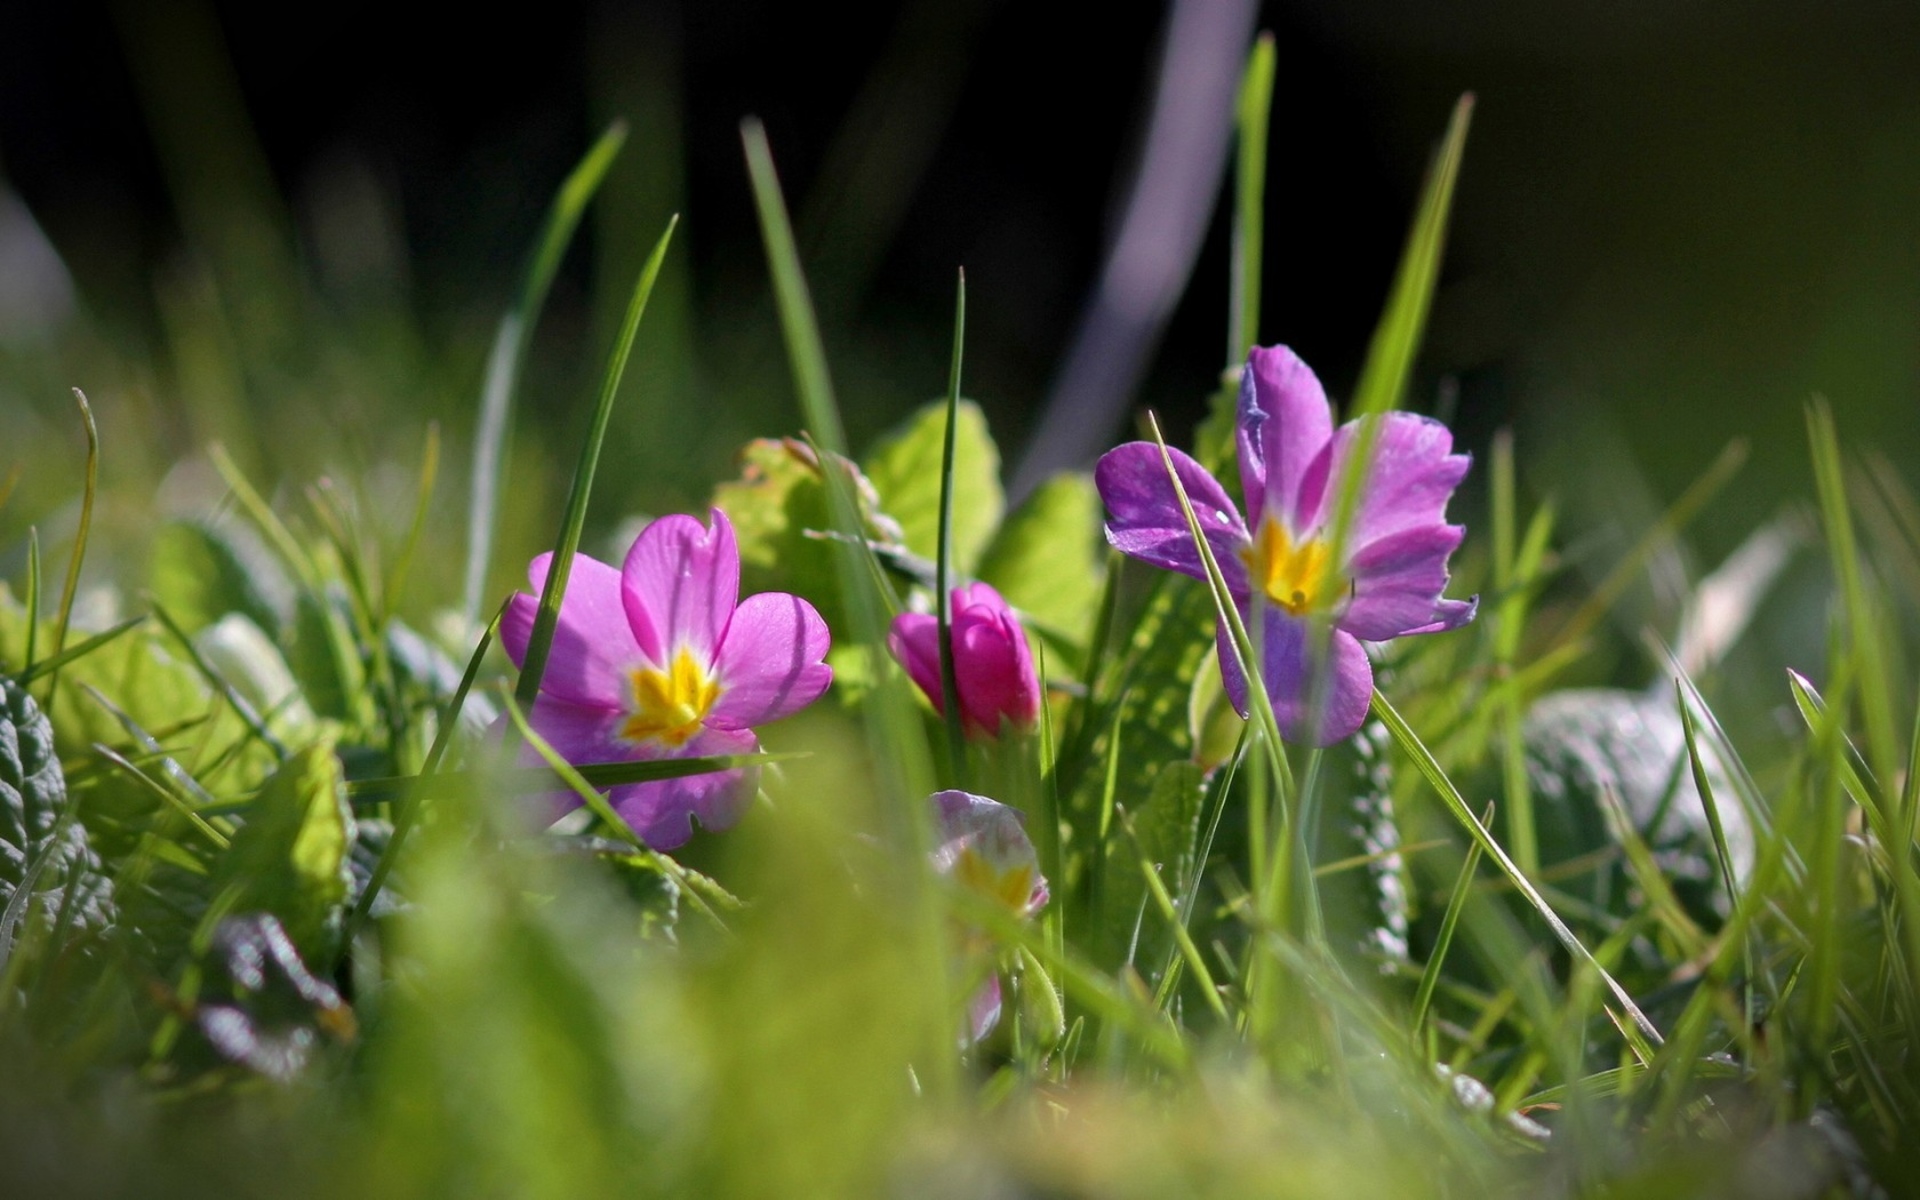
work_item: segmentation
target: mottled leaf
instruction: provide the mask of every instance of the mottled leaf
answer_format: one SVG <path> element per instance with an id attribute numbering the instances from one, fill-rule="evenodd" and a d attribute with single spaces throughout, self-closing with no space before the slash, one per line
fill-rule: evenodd
<path id="1" fill-rule="evenodd" d="M 946 428 L 946 403 L 942 400 L 922 407 L 871 449 L 864 466 L 886 513 L 899 523 L 906 547 L 928 561 L 937 557 L 943 453 Z M 964 575 L 973 573 L 1004 512 L 1004 496 L 999 479 L 999 456 L 979 407 L 962 399 L 957 408 L 953 486 L 952 550 L 954 567 Z"/>

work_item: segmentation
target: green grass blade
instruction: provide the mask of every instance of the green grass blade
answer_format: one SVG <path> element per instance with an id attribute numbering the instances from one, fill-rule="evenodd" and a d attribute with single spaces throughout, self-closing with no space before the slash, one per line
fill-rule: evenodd
<path id="1" fill-rule="evenodd" d="M 563 518 L 561 535 L 548 571 L 515 694 L 522 706 L 530 706 L 537 695 L 550 651 L 564 594 L 581 538 L 596 470 L 613 407 L 638 328 L 678 222 L 677 215 L 670 220 L 642 270 L 603 377 L 601 390 L 588 435 L 577 463 Z"/>
<path id="2" fill-rule="evenodd" d="M 1179 952 L 1200 988 L 1209 1008 L 1223 1024 L 1230 1024 L 1231 1019 L 1221 998 L 1219 989 L 1157 869 L 1140 844 L 1129 816 L 1121 809 L 1120 822 L 1132 846 L 1148 891 L 1163 919 L 1170 928 Z"/>
<path id="3" fill-rule="evenodd" d="M 1413 1002 L 1409 1027 L 1416 1040 L 1420 1038 L 1437 984 L 1483 853 L 1482 846 L 1477 841 L 1470 843 L 1462 867 L 1451 892 L 1433 948 L 1422 971 Z M 1490 822 L 1493 814 L 1490 805 L 1483 823 Z"/>
<path id="4" fill-rule="evenodd" d="M 1457 101 L 1444 139 L 1430 168 L 1423 193 L 1380 324 L 1373 335 L 1352 407 L 1356 415 L 1378 414 L 1397 407 L 1403 395 L 1419 349 L 1443 255 L 1450 209 L 1475 100 L 1470 92 Z M 1358 455 L 1355 462 L 1368 461 Z"/>
<path id="5" fill-rule="evenodd" d="M 825 351 L 802 270 L 764 127 L 756 118 L 743 122 L 742 136 L 763 236 L 767 250 L 779 316 L 802 411 L 807 427 L 823 449 L 846 457 L 849 452 L 826 361 Z"/>
<path id="6" fill-rule="evenodd" d="M 1258 339 L 1262 280 L 1264 207 L 1270 118 L 1276 58 L 1273 34 L 1261 33 L 1249 58 L 1238 97 L 1237 114 L 1238 138 L 1235 177 L 1235 200 L 1227 367 L 1243 363 Z"/>
<path id="7" fill-rule="evenodd" d="M 551 203 L 514 304 L 503 317 L 489 357 L 476 436 L 470 489 L 467 558 L 462 611 L 469 620 L 476 619 L 483 601 L 510 439 L 513 402 L 526 352 L 553 279 L 589 202 L 602 184 L 626 137 L 625 124 L 617 121 L 609 127 L 563 183 Z"/>
<path id="8" fill-rule="evenodd" d="M 777 311 L 804 423 L 820 451 L 834 527 L 852 542 L 843 542 L 835 563 L 858 643 L 865 645 L 880 664 L 887 662 L 881 598 L 868 576 L 868 552 L 847 474 L 832 468 L 833 456 L 848 457 L 848 446 L 815 313 L 794 240 L 790 219 L 763 124 L 749 117 L 740 130 L 771 275 Z M 905 820 L 911 845 L 921 853 L 932 849 L 931 818 L 924 804 L 931 778 L 924 736 L 898 670 L 881 670 L 878 703 L 864 706 L 886 790 L 893 794 L 894 810 Z"/>
<path id="9" fill-rule="evenodd" d="M 565 759 L 530 726 L 516 701 L 510 696 L 505 698 L 507 713 L 517 732 L 614 835 L 632 844 L 649 863 L 673 879 L 706 917 L 723 931 L 727 931 L 727 925 L 705 899 L 710 887 L 696 885 L 686 871 L 672 858 L 651 848 L 612 807 L 609 799 L 597 789 L 605 784 L 597 782 Z M 727 766 L 710 767 L 706 770 L 720 770 L 748 763 L 734 760 L 760 761 L 785 756 L 744 755 L 702 760 L 679 760 L 679 764 L 727 762 Z M 613 765 L 631 767 L 661 767 L 664 763 L 626 763 Z M 659 777 L 676 777 L 672 773 Z"/>
<path id="10" fill-rule="evenodd" d="M 421 816 L 424 797 L 403 783 L 397 791 L 399 802 L 393 814 L 392 831 L 347 922 L 345 934 L 341 940 L 343 947 L 351 946 L 354 934 L 368 917 L 406 842 Z M 436 775 L 453 738 L 466 701 L 510 603 L 510 599 L 501 605 L 479 639 L 453 695 L 440 715 L 434 738 L 416 780 Z M 349 797 L 354 795 L 355 784 L 349 783 Z"/>
<path id="11" fill-rule="evenodd" d="M 1861 562 L 1846 489 L 1844 465 L 1830 408 L 1818 397 L 1807 408 L 1807 422 L 1822 521 L 1842 596 L 1847 637 L 1860 673 L 1860 699 L 1868 758 L 1880 779 L 1892 780 L 1901 761 L 1885 648 L 1875 644 L 1881 627 Z"/>
<path id="12" fill-rule="evenodd" d="M 1375 688 L 1372 707 L 1403 751 L 1410 757 L 1448 809 L 1549 926 L 1556 938 L 1570 954 L 1591 966 L 1642 1034 L 1658 1045 L 1661 1035 L 1618 981 L 1606 971 L 1476 817 L 1430 751 L 1383 693 Z"/>
<path id="13" fill-rule="evenodd" d="M 57 659 L 62 653 L 78 588 L 80 573 L 90 535 L 92 516 L 97 495 L 100 448 L 98 432 L 90 406 L 84 393 L 75 387 L 73 392 L 81 415 L 87 442 L 83 497 L 73 550 L 70 557 L 53 637 L 52 654 Z M 48 690 L 49 704 L 57 689 L 58 667 L 49 674 Z"/>
<path id="14" fill-rule="evenodd" d="M 208 662 L 189 634 L 156 601 L 153 605 L 153 615 L 181 648 L 197 672 L 236 714 L 252 736 L 266 746 L 278 760 L 284 761 L 288 755 L 288 749 L 272 732 L 252 704 L 235 689 L 227 679 Z"/>
<path id="15" fill-rule="evenodd" d="M 960 271 L 957 281 L 953 344 L 946 407 L 946 428 L 943 442 L 935 590 L 944 723 L 951 764 L 960 787 L 968 787 L 968 765 L 953 652 L 950 639 L 952 615 L 951 592 L 953 585 L 952 556 L 952 513 L 958 415 L 964 342 L 966 301 L 965 270 Z"/>
<path id="16" fill-rule="evenodd" d="M 25 628 L 23 658 L 21 672 L 22 677 L 36 670 L 38 633 L 43 582 L 42 567 L 37 527 L 30 527 L 28 531 L 25 591 Z M 51 711 L 54 697 L 50 692 L 46 708 Z"/>
<path id="17" fill-rule="evenodd" d="M 1654 523 L 1565 622 L 1553 634 L 1548 643 L 1556 645 L 1582 640 L 1597 626 L 1667 541 L 1685 529 L 1715 495 L 1734 477 L 1745 463 L 1750 449 L 1744 438 L 1731 440 L 1716 459 Z"/>
<path id="18" fill-rule="evenodd" d="M 348 793 L 355 805 L 370 804 L 411 793 L 427 800 L 470 795 L 475 784 L 492 783 L 519 794 L 552 790 L 552 776 L 546 768 L 532 767 L 476 772 L 465 771 L 385 777 L 349 782 Z M 594 789 L 665 780 L 807 758 L 807 752 L 762 753 L 649 760 L 629 760 L 569 765 L 570 772 Z"/>
<path id="19" fill-rule="evenodd" d="M 141 615 L 121 622 L 63 651 L 59 655 L 35 662 L 13 677 L 16 684 L 25 685 L 51 671 L 56 670 L 101 648 L 143 623 L 146 618 Z"/>
<path id="20" fill-rule="evenodd" d="M 387 572 L 382 595 L 381 625 L 392 618 L 396 612 L 426 527 L 433 492 L 437 479 L 440 456 L 440 427 L 437 421 L 427 425 L 415 505 L 412 518 L 400 550 Z"/>

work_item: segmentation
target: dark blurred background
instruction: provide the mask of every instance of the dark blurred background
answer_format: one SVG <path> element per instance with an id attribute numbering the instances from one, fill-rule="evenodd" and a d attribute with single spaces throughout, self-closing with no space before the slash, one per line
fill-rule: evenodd
<path id="1" fill-rule="evenodd" d="M 451 435 L 442 507 L 451 539 L 485 350 L 554 187 L 608 120 L 626 118 L 633 136 L 564 270 L 535 342 L 515 463 L 528 500 L 507 514 L 505 561 L 544 539 L 613 325 L 643 255 L 671 211 L 685 216 L 601 477 L 610 506 L 649 511 L 698 503 L 742 439 L 797 427 L 740 155 L 739 119 L 764 117 L 796 217 L 856 444 L 943 388 L 955 267 L 969 277 L 968 391 L 986 403 L 1011 463 L 1051 391 L 1116 231 L 1152 110 L 1168 5 L 1138 2 L 1089 8 L 965 0 L 815 6 L 724 0 L 685 4 L 549 3 L 504 15 L 431 20 L 393 4 L 75 3 L 0 6 L 0 469 L 28 463 L 4 541 L 71 500 L 79 449 L 64 388 L 85 385 L 105 415 L 110 469 L 162 496 L 194 491 L 177 466 L 217 437 L 250 469 L 288 480 L 344 465 L 410 469 L 429 418 Z M 1554 494 L 1601 567 L 1737 435 L 1755 455 L 1693 535 L 1705 566 L 1807 483 L 1801 408 L 1815 391 L 1832 399 L 1849 442 L 1878 447 L 1911 476 L 1920 447 L 1920 5 L 1869 0 L 1720 3 L 1268 3 L 1257 14 L 1278 45 L 1261 340 L 1292 343 L 1340 394 L 1354 381 L 1433 145 L 1459 92 L 1478 93 L 1450 253 L 1412 406 L 1445 409 L 1471 448 L 1513 424 L 1528 494 Z M 1188 428 L 1224 366 L 1229 236 L 1224 205 L 1212 209 L 1192 272 L 1124 412 L 1150 404 Z"/>

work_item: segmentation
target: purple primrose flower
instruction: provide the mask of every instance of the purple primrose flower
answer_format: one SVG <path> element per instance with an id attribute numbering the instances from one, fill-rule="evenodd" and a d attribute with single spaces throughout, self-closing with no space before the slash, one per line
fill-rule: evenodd
<path id="1" fill-rule="evenodd" d="M 1018 728 L 1028 729 L 1038 720 L 1041 691 L 1026 638 L 1016 615 L 996 590 L 983 582 L 952 589 L 950 633 L 956 686 L 966 732 L 975 737 L 998 737 L 1003 719 Z M 902 613 L 894 618 L 888 637 L 889 650 L 938 711 L 944 712 L 937 617 L 929 614 Z"/>
<path id="2" fill-rule="evenodd" d="M 1469 468 L 1469 457 L 1453 453 L 1450 431 L 1433 419 L 1397 412 L 1382 415 L 1366 479 L 1361 482 L 1339 562 L 1333 559 L 1335 511 L 1361 427 L 1357 420 L 1333 429 L 1331 408 L 1315 375 L 1290 349 L 1281 346 L 1251 351 L 1242 379 L 1237 421 L 1238 460 L 1247 513 L 1244 519 L 1218 481 L 1186 453 L 1170 449 L 1173 464 L 1241 614 L 1262 613 L 1262 627 L 1248 629 L 1262 649 L 1262 672 L 1283 736 L 1324 746 L 1351 736 L 1366 719 L 1372 688 L 1372 669 L 1362 642 L 1456 629 L 1474 618 L 1478 600 L 1445 600 L 1449 558 L 1465 529 L 1445 523 L 1445 505 Z M 1105 454 L 1096 470 L 1097 487 L 1111 516 L 1105 528 L 1109 543 L 1132 557 L 1197 578 L 1207 577 L 1156 444 L 1134 441 Z M 1216 638 L 1226 691 L 1239 712 L 1248 713 L 1247 687 L 1223 627 Z M 1312 632 L 1316 619 L 1331 627 L 1322 652 Z"/>
<path id="3" fill-rule="evenodd" d="M 691 516 L 673 515 L 655 520 L 638 536 L 619 570 L 582 554 L 575 557 L 539 695 L 528 714 L 531 725 L 572 763 L 712 756 L 756 752 L 759 744 L 752 727 L 790 715 L 819 697 L 832 681 L 831 669 L 822 662 L 830 644 L 827 626 L 811 604 L 791 594 L 768 592 L 738 600 L 740 563 L 732 526 L 723 512 L 715 508 L 710 529 Z M 614 810 L 651 846 L 667 850 L 687 841 L 694 817 L 709 831 L 735 823 L 758 782 L 756 770 L 739 769 L 612 788 Z M 502 642 L 515 665 L 523 663 L 552 554 L 544 554 L 529 566 L 533 594 L 515 594 L 502 623 Z"/>

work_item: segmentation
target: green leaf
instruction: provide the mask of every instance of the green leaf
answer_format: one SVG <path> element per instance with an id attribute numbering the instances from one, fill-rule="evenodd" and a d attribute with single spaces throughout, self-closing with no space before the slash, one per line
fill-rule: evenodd
<path id="1" fill-rule="evenodd" d="M 198 521 L 172 521 L 163 526 L 155 539 L 149 574 L 149 587 L 157 604 L 168 611 L 188 634 L 196 633 L 230 613 L 240 613 L 268 632 L 279 630 L 283 619 L 268 597 L 275 576 L 279 576 L 278 594 L 284 596 L 291 590 L 275 563 L 263 554 L 247 554 L 242 546 L 220 528 Z"/>
<path id="2" fill-rule="evenodd" d="M 296 599 L 286 663 L 315 714 L 351 723 L 360 715 L 366 693 L 366 662 L 356 649 L 342 594 L 326 595 L 303 589 Z"/>
<path id="3" fill-rule="evenodd" d="M 1083 654 L 1104 585 L 1101 501 L 1088 475 L 1060 474 L 1045 482 L 1007 519 L 978 565 L 979 578 L 993 585 L 1040 630 Z"/>
<path id="4" fill-rule="evenodd" d="M 216 896 L 232 896 L 225 907 L 232 912 L 264 911 L 275 915 L 308 959 L 320 960 L 351 888 L 349 857 L 355 834 L 341 768 L 331 739 L 322 739 L 290 757 L 267 781 L 247 813 L 247 820 L 215 867 Z"/>
<path id="5" fill-rule="evenodd" d="M 945 434 L 945 401 L 925 405 L 872 448 L 863 467 L 877 492 L 883 509 L 899 523 L 905 545 L 911 552 L 931 560 L 937 556 L 942 453 Z M 956 408 L 952 560 L 962 576 L 973 574 L 1004 512 L 1004 495 L 999 478 L 999 455 L 978 405 L 963 399 Z"/>
<path id="6" fill-rule="evenodd" d="M 725 511 L 733 523 L 741 557 L 743 594 L 772 590 L 793 592 L 812 602 L 835 634 L 835 649 L 849 644 L 839 634 L 849 628 L 835 561 L 836 543 L 816 535 L 833 528 L 825 483 L 816 453 L 805 444 L 793 439 L 755 439 L 742 450 L 740 478 L 716 486 L 711 503 Z M 842 465 L 850 473 L 865 538 L 888 547 L 903 545 L 900 526 L 880 510 L 878 493 L 863 473 L 843 460 Z"/>
<path id="7" fill-rule="evenodd" d="M 1168 894 L 1183 895 L 1192 876 L 1204 790 L 1204 775 L 1196 764 L 1185 760 L 1164 763 L 1142 774 L 1150 779 L 1144 802 L 1129 808 L 1133 838 L 1115 837 L 1108 841 L 1106 871 L 1107 889 L 1105 945 L 1124 954 L 1131 940 L 1147 891 L 1137 860 L 1143 859 L 1157 870 Z M 1158 944 L 1170 935 L 1151 910 L 1141 924 L 1143 943 L 1133 957 L 1137 963 L 1159 963 Z"/>

